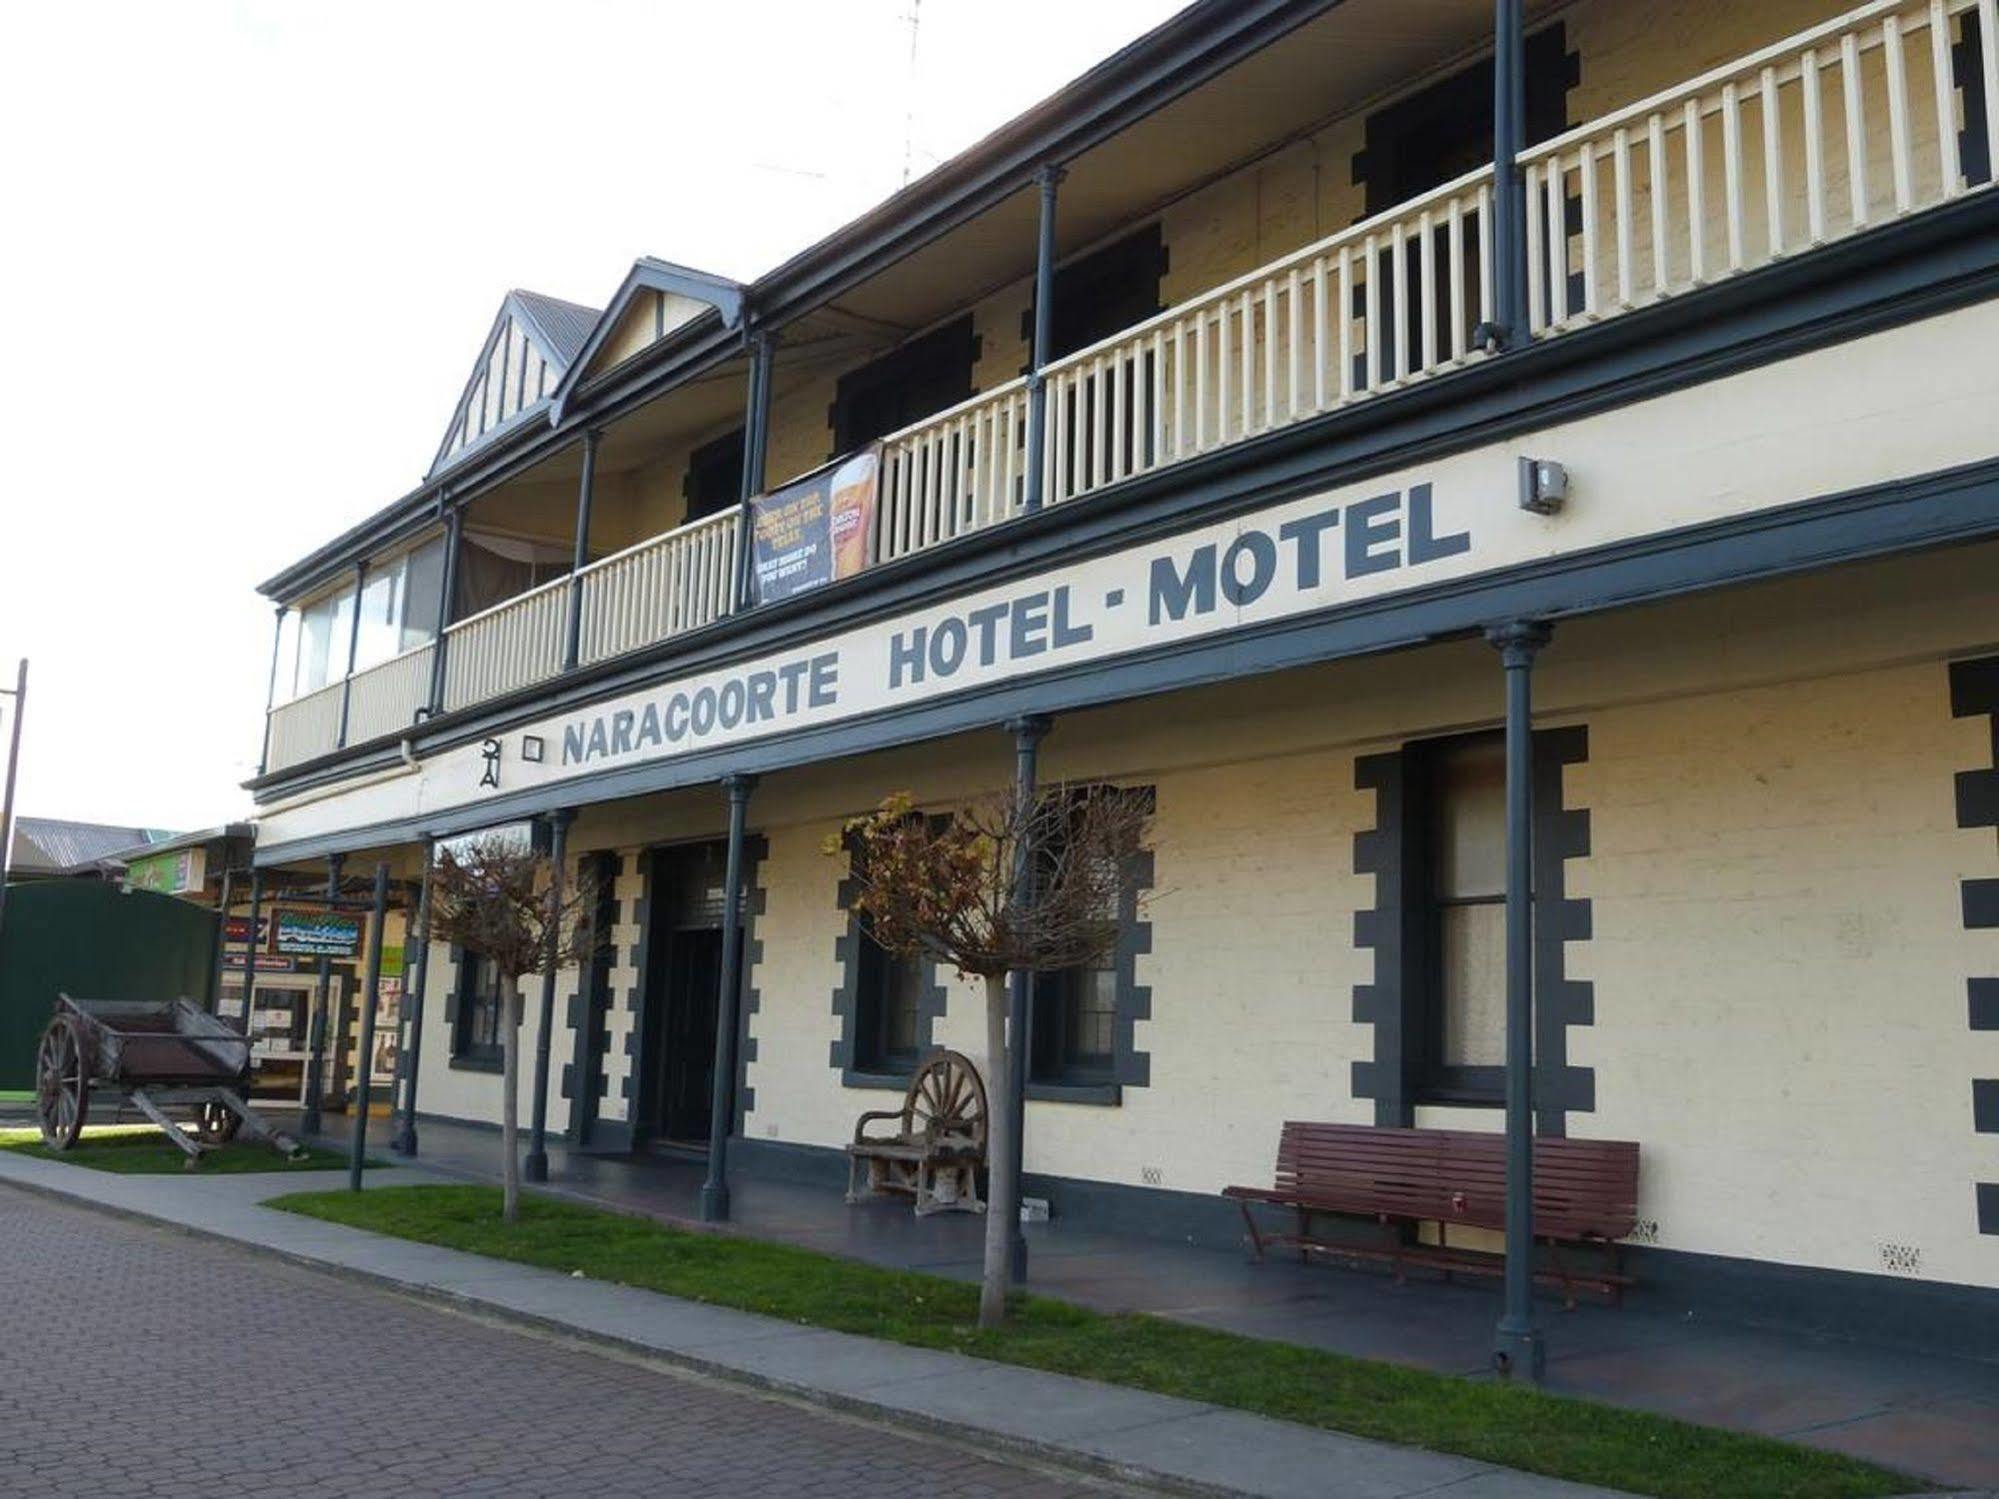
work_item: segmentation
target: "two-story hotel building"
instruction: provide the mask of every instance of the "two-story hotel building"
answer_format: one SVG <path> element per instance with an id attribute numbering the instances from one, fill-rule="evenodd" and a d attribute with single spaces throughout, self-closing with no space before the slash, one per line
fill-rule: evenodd
<path id="1" fill-rule="evenodd" d="M 748 285 L 643 259 L 598 311 L 519 291 L 506 297 L 424 483 L 262 585 L 281 619 L 257 815 L 257 863 L 303 876 L 387 858 L 415 882 L 435 841 L 531 820 L 602 882 L 603 957 L 558 975 L 548 1031 L 548 1124 L 583 1150 L 710 1149 L 716 1047 L 724 1049 L 728 1168 L 844 1183 L 840 1146 L 931 1047 L 984 1054 L 980 992 L 933 963 L 889 961 L 857 925 L 829 833 L 894 790 L 938 811 L 1007 781 L 1036 725 L 1042 779 L 1146 788 L 1155 817 L 1112 961 L 1033 986 L 1025 1170 L 1058 1217 L 1224 1240 L 1239 1230 L 1222 1186 L 1267 1181 L 1283 1120 L 1503 1128 L 1508 896 L 1530 918 L 1536 1130 L 1640 1142 L 1636 1275 L 1659 1290 L 1988 1341 L 1999 1322 L 1999 253 L 1999 26 L 1994 0 L 1581 1 L 1528 7 L 1522 45 L 1480 0 L 1202 0 L 877 208 Z M 427 1116 L 497 1118 L 492 978 L 442 944 L 425 953 L 415 1107 Z M 746 501 L 862 452 L 878 455 L 876 499 L 831 566 L 766 573 Z M 732 809 L 742 878 L 740 962 L 722 950 Z M 1510 782 L 1516 848 L 1532 835 L 1531 889 L 1508 876 Z"/>

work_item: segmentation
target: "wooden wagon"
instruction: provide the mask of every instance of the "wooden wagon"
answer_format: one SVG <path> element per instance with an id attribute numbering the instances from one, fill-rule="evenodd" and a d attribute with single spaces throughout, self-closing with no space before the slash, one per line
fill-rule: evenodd
<path id="1" fill-rule="evenodd" d="M 183 998 L 169 1003 L 75 999 L 62 994 L 39 1043 L 36 1068 L 36 1100 L 42 1138 L 53 1151 L 65 1151 L 77 1143 L 93 1105 L 131 1106 L 161 1128 L 194 1169 L 204 1153 L 245 1131 L 291 1157 L 303 1155 L 303 1146 L 256 1115 L 243 1100 L 251 1066 L 249 1038 Z"/>

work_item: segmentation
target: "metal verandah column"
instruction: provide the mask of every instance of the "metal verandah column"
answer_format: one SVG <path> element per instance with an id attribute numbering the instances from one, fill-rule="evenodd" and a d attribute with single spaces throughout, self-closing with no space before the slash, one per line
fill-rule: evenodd
<path id="1" fill-rule="evenodd" d="M 741 930 L 744 848 L 748 799 L 757 781 L 753 775 L 731 774 L 722 783 L 729 800 L 729 812 L 719 989 L 707 1176 L 700 1193 L 700 1218 L 708 1223 L 726 1221 L 730 1215 L 730 1193 L 727 1180 L 727 1143 L 734 1121 L 736 1056 L 741 984 Z"/>
<path id="2" fill-rule="evenodd" d="M 378 861 L 375 872 L 372 913 L 372 938 L 364 993 L 356 1080 L 353 1092 L 353 1119 L 349 1158 L 349 1189 L 358 1192 L 361 1188 L 371 1101 L 372 1064 L 385 932 L 389 873 L 387 861 Z"/>
<path id="3" fill-rule="evenodd" d="M 1499 348 L 1523 348 L 1529 342 L 1526 237 L 1526 206 L 1517 159 L 1523 144 L 1525 104 L 1522 0 L 1495 0 L 1493 152 L 1494 164 L 1493 228 L 1494 320 Z"/>
<path id="4" fill-rule="evenodd" d="M 736 528 L 736 567 L 732 587 L 732 613 L 753 607 L 753 568 L 750 502 L 762 491 L 765 475 L 772 361 L 774 357 L 775 335 L 760 329 L 750 335 L 751 362 L 744 429 L 744 451 L 742 477 L 739 489 L 740 508 Z"/>
<path id="5" fill-rule="evenodd" d="M 433 715 L 443 712 L 448 641 L 446 632 L 451 620 L 462 535 L 462 511 L 444 503 L 445 537 L 444 565 L 441 571 L 436 638 L 434 644 L 428 700 L 428 712 Z"/>
<path id="6" fill-rule="evenodd" d="M 1536 655 L 1550 640 L 1551 629 L 1543 622 L 1523 620 L 1489 628 L 1488 639 L 1501 653 L 1506 685 L 1506 878 L 1505 901 L 1506 949 L 1505 1071 L 1506 1178 L 1504 1309 L 1495 1331 L 1494 1364 L 1499 1373 L 1539 1381 L 1546 1351 L 1533 1315 L 1533 1126 L 1532 1103 L 1533 1041 L 1533 758 L 1531 673 Z"/>
<path id="7" fill-rule="evenodd" d="M 596 458 L 602 435 L 601 429 L 592 428 L 585 431 L 579 483 L 572 570 L 568 595 L 568 613 L 563 663 L 563 670 L 574 670 L 579 663 L 581 638 L 583 595 L 582 572 L 588 560 L 588 540 L 591 523 Z"/>
<path id="8" fill-rule="evenodd" d="M 532 1086 L 530 1147 L 523 1163 L 523 1176 L 531 1182 L 548 1181 L 546 1130 L 557 958 L 562 947 L 560 919 L 550 921 L 541 984 L 539 1019 Z M 550 893 L 551 911 L 559 916 L 562 906 L 567 827 L 575 814 L 565 809 L 549 813 L 552 886 Z"/>
<path id="9" fill-rule="evenodd" d="M 207 1007 L 210 1013 L 219 1015 L 223 976 L 227 948 L 226 932 L 229 910 L 233 896 L 233 871 L 228 862 L 228 840 L 224 837 L 224 866 L 218 900 L 217 923 L 213 952 L 212 972 Z M 247 1004 L 248 994 L 245 990 L 245 999 Z"/>
<path id="10" fill-rule="evenodd" d="M 301 1132 L 309 1135 L 316 1134 L 322 1129 L 323 1079 L 331 979 L 331 957 L 323 955 L 318 960 L 316 1001 L 309 1029 L 307 1070 L 301 1120 Z M 338 899 L 344 855 L 339 854 L 328 855 L 328 878 L 326 899 L 330 909 Z"/>
<path id="11" fill-rule="evenodd" d="M 1047 428 L 1045 383 L 1042 372 L 1051 357 L 1057 198 L 1065 169 L 1052 163 L 1042 165 L 1037 174 L 1040 207 L 1035 280 L 1033 342 L 1030 357 L 1027 451 L 1023 505 L 1026 511 L 1037 511 L 1044 504 L 1046 432 Z"/>
<path id="12" fill-rule="evenodd" d="M 1008 1226 L 1010 1275 L 1015 1284 L 1024 1283 L 1028 1267 L 1028 1248 L 1020 1221 L 1024 1170 L 1024 1123 L 1027 1075 L 1030 1067 L 1029 1045 L 1032 975 L 1022 970 L 1009 974 L 1008 1050 L 1011 1064 L 1007 1070 L 1005 1102 L 1014 1149 L 1008 1168 L 1015 1210 L 1014 1221 Z M 1005 725 L 1014 736 L 1016 760 L 1016 800 L 1024 819 L 1032 805 L 1037 785 L 1039 744 L 1052 728 L 1052 718 L 1028 714 Z M 1033 851 L 1024 837 L 1016 840 L 1014 882 L 1016 901 L 1033 900 Z"/>
<path id="13" fill-rule="evenodd" d="M 268 766 L 271 731 L 270 719 L 275 703 L 275 681 L 281 652 L 283 623 L 289 611 L 289 605 L 278 604 L 275 611 L 274 630 L 267 686 L 266 719 L 257 769 L 257 774 L 261 776 L 266 773 Z"/>
<path id="14" fill-rule="evenodd" d="M 263 893 L 263 870 L 253 864 L 251 875 L 249 909 L 245 941 L 243 1034 L 252 1035 L 252 1019 L 255 1001 L 256 960 L 259 938 L 259 922 Z"/>
<path id="15" fill-rule="evenodd" d="M 399 1089 L 396 1120 L 390 1147 L 395 1153 L 413 1157 L 418 1154 L 416 1103 L 420 1064 L 424 998 L 428 967 L 431 880 L 435 859 L 435 841 L 426 840 L 425 860 L 411 936 L 406 939 L 405 983 L 397 1058 Z M 415 949 L 412 969 L 408 951 L 413 944 Z"/>
<path id="16" fill-rule="evenodd" d="M 355 596 L 350 621 L 350 633 L 345 674 L 343 678 L 339 724 L 336 748 L 344 748 L 347 742 L 352 679 L 356 664 L 363 591 L 366 585 L 367 563 L 365 559 L 356 563 L 354 588 Z"/>

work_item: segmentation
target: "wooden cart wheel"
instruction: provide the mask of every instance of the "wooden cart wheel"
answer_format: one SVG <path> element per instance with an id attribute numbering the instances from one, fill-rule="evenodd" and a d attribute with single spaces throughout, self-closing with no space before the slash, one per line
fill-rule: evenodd
<path id="1" fill-rule="evenodd" d="M 983 1082 L 971 1061 L 960 1053 L 946 1050 L 934 1053 L 920 1065 L 910 1085 L 911 1131 L 935 1137 L 949 1135 L 966 1139 L 974 1149 L 984 1151 L 987 1128 L 987 1101 Z"/>
<path id="2" fill-rule="evenodd" d="M 205 1144 L 218 1145 L 227 1143 L 235 1138 L 242 1124 L 241 1117 L 221 1102 L 210 1100 L 197 1106 L 195 1121 L 198 1139 Z"/>
<path id="3" fill-rule="evenodd" d="M 73 1146 L 81 1134 L 87 1116 L 89 1088 L 87 1055 L 82 1036 L 74 1021 L 64 1014 L 55 1016 L 44 1031 L 38 1050 L 36 1073 L 38 1117 L 43 1138 L 50 1149 L 61 1152 Z"/>

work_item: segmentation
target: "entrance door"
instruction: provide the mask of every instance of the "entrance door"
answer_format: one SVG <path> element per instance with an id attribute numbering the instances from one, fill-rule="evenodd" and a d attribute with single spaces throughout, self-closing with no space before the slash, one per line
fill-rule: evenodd
<path id="1" fill-rule="evenodd" d="M 640 1138 L 659 1143 L 705 1147 L 709 1139 L 713 1065 L 718 1015 L 725 847 L 716 842 L 658 848 L 651 854 L 651 892 L 647 913 L 647 955 L 638 1074 L 640 1098 L 635 1120 Z"/>
<path id="2" fill-rule="evenodd" d="M 664 1020 L 657 1091 L 659 1107 L 655 1138 L 674 1143 L 707 1144 L 710 1134 L 714 1053 L 717 1028 L 722 941 L 719 927 L 674 930 L 667 941 Z"/>

